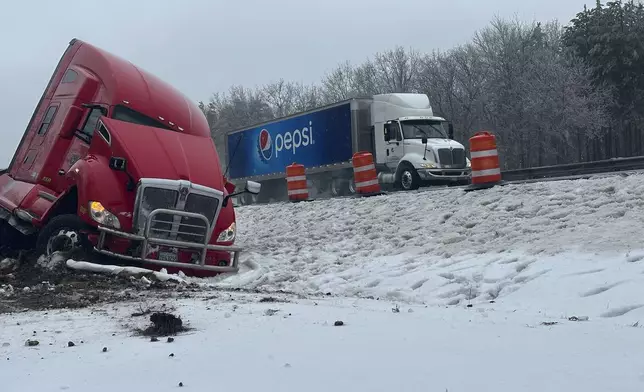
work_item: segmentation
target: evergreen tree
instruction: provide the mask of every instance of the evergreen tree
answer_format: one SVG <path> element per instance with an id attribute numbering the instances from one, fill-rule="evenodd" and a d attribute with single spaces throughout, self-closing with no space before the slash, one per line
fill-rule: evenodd
<path id="1" fill-rule="evenodd" d="M 622 155 L 644 155 L 644 139 L 640 133 L 644 125 L 644 6 L 631 0 L 626 2 L 618 1 L 607 2 L 604 7 L 598 0 L 595 8 L 578 13 L 564 33 L 564 44 L 591 67 L 595 86 L 609 88 L 613 97 L 613 101 L 609 108 L 613 120 L 604 143 L 609 156 Z"/>

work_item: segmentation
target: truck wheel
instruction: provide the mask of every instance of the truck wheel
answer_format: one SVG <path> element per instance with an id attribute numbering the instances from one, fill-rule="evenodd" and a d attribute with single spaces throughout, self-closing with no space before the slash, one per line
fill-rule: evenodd
<path id="1" fill-rule="evenodd" d="M 47 258 L 56 252 L 63 252 L 67 254 L 75 253 L 80 250 L 87 250 L 87 243 L 84 237 L 80 232 L 88 227 L 77 215 L 71 214 L 66 214 L 54 217 L 45 225 L 38 235 L 36 244 L 36 248 L 38 255 L 45 255 Z"/>
<path id="2" fill-rule="evenodd" d="M 353 195 L 356 193 L 355 182 L 353 178 L 352 178 L 347 181 L 347 189 L 348 195 Z"/>
<path id="3" fill-rule="evenodd" d="M 415 168 L 409 164 L 405 164 L 401 166 L 398 177 L 398 186 L 406 191 L 411 190 L 415 190 L 419 188 L 420 184 L 420 178 Z"/>
<path id="4" fill-rule="evenodd" d="M 344 196 L 350 196 L 355 194 L 355 184 L 353 178 L 334 178 L 331 184 L 331 194 L 333 197 Z"/>
<path id="5" fill-rule="evenodd" d="M 342 179 L 338 178 L 334 178 L 332 181 L 331 186 L 331 196 L 334 197 L 338 197 L 343 195 L 342 189 L 343 183 Z"/>

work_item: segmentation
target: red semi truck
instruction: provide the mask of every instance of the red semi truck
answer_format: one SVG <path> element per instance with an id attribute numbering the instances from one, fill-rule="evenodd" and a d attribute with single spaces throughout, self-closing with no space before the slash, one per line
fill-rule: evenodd
<path id="1" fill-rule="evenodd" d="M 50 255 L 57 251 L 80 249 L 129 260 L 137 264 L 167 267 L 169 271 L 182 270 L 189 274 L 202 276 L 237 271 L 241 248 L 233 246 L 236 234 L 235 214 L 231 197 L 245 192 L 258 194 L 261 185 L 250 180 L 243 191 L 235 194 L 235 187 L 224 177 L 206 119 L 197 106 L 171 86 L 129 62 L 80 40 L 73 39 L 60 60 L 31 118 L 8 168 L 0 172 L 0 245 L 28 244 L 40 254 Z"/>

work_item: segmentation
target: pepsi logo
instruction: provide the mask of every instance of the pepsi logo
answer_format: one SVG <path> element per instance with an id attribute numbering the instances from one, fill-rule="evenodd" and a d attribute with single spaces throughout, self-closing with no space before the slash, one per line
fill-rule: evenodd
<path id="1" fill-rule="evenodd" d="M 258 147 L 261 158 L 265 161 L 270 160 L 273 154 L 273 146 L 272 139 L 270 133 L 266 129 L 262 129 L 259 134 L 258 143 Z"/>

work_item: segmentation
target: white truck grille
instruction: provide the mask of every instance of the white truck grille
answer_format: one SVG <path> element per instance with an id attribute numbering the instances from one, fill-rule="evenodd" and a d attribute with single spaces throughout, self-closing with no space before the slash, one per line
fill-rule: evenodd
<path id="1" fill-rule="evenodd" d="M 438 156 L 441 167 L 448 168 L 465 168 L 467 163 L 466 162 L 464 149 L 460 148 L 456 148 L 450 149 L 446 148 L 438 149 Z"/>

